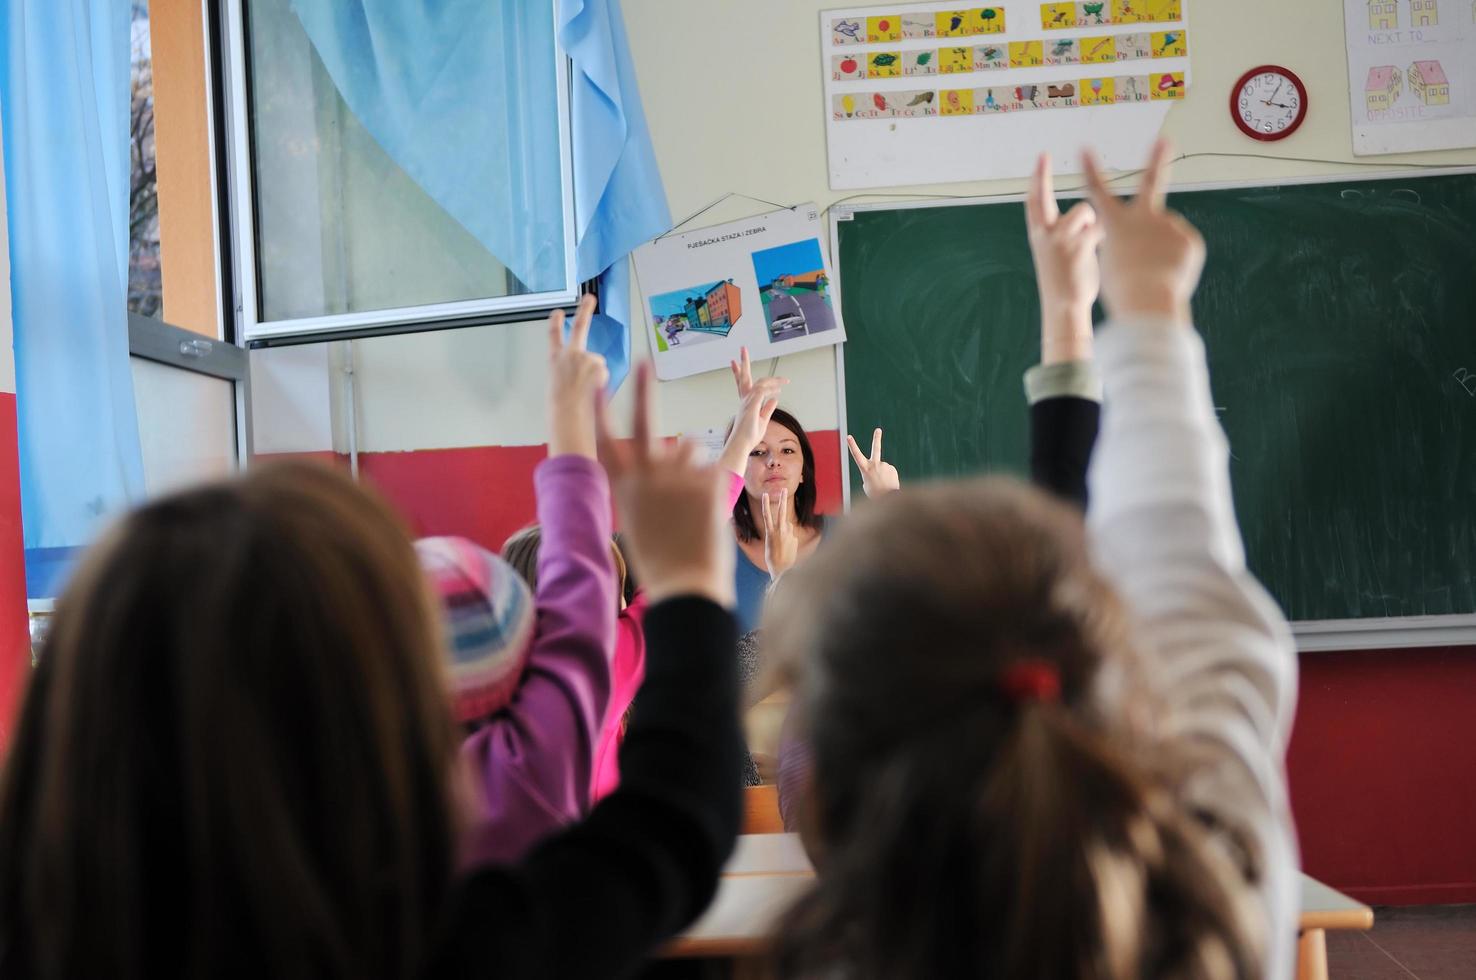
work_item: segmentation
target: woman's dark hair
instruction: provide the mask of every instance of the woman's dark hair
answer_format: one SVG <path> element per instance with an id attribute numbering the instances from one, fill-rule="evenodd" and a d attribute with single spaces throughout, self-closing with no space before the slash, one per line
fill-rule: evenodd
<path id="1" fill-rule="evenodd" d="M 793 433 L 800 447 L 802 456 L 802 480 L 794 495 L 794 501 L 797 524 L 807 528 L 817 528 L 823 526 L 824 518 L 816 513 L 816 469 L 814 453 L 806 432 L 795 417 L 782 409 L 775 409 L 771 420 Z M 755 517 L 751 510 L 748 494 L 742 492 L 734 506 L 732 516 L 738 538 L 745 542 L 754 541 L 761 537 Z"/>
<path id="2" fill-rule="evenodd" d="M 326 466 L 288 463 L 161 500 L 134 512 L 92 549 L 59 603 L 22 711 L 0 790 L 0 976 L 21 978 L 160 977 L 408 978 L 424 971 L 454 868 L 453 729 L 439 671 L 437 619 L 407 535 L 386 506 Z"/>
<path id="3" fill-rule="evenodd" d="M 777 954 L 781 977 L 1066 977 L 1099 980 L 1241 980 L 1258 976 L 1262 932 L 1246 900 L 1245 876 L 1255 879 L 1254 860 L 1222 851 L 1171 790 L 1172 782 L 1123 720 L 1124 706 L 1102 704 L 1104 689 L 1132 688 L 1132 657 L 1121 603 L 1091 566 L 1079 515 L 1012 480 L 935 485 L 890 496 L 856 513 L 811 560 L 789 573 L 769 607 L 764 640 L 795 686 L 794 712 L 815 759 L 802 820 L 821 872 L 816 887 L 784 920 Z M 1011 698 L 1005 678 L 1027 661 L 1059 679 L 1059 696 Z"/>

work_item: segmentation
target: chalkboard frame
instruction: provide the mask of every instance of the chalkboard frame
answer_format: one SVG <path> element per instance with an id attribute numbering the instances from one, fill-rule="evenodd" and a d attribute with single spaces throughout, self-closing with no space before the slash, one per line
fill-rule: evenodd
<path id="1" fill-rule="evenodd" d="M 1298 649 L 1302 652 L 1441 647 L 1476 645 L 1476 613 L 1456 615 L 1292 621 L 1291 626 Z M 829 209 L 829 246 L 836 280 L 832 286 L 837 306 L 842 308 L 846 274 L 840 263 L 840 226 L 857 213 L 987 205 L 1023 205 L 1027 195 L 1023 192 L 952 198 L 934 198 L 832 205 Z M 1363 172 L 1357 169 L 1327 174 L 1247 180 L 1198 182 L 1169 185 L 1169 193 L 1228 190 L 1259 187 L 1316 185 L 1354 180 L 1381 181 L 1443 176 L 1476 175 L 1476 165 L 1435 165 Z M 844 344 L 835 346 L 838 433 L 843 441 L 848 431 Z M 852 506 L 849 451 L 840 453 L 840 475 L 845 511 Z M 1085 187 L 1058 188 L 1058 197 L 1078 199 Z M 1108 178 L 1109 185 L 1132 178 L 1134 174 L 1123 173 Z"/>

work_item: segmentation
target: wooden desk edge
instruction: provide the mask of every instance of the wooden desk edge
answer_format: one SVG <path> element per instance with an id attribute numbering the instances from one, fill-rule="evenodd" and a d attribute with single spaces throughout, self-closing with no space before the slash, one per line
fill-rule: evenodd
<path id="1" fill-rule="evenodd" d="M 1299 918 L 1299 928 L 1304 931 L 1318 929 L 1332 931 L 1356 930 L 1365 931 L 1372 929 L 1374 924 L 1374 914 L 1371 908 L 1363 907 L 1355 909 L 1303 912 Z"/>
<path id="2" fill-rule="evenodd" d="M 660 949 L 656 955 L 657 959 L 690 959 L 695 958 L 728 959 L 764 955 L 770 951 L 772 945 L 771 936 L 756 937 L 708 939 L 676 938 Z"/>

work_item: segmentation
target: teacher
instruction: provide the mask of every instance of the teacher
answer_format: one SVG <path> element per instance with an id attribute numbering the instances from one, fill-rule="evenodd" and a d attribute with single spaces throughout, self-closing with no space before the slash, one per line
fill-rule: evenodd
<path id="1" fill-rule="evenodd" d="M 808 436 L 797 418 L 777 406 L 778 390 L 788 379 L 771 377 L 754 382 L 747 347 L 741 349 L 741 360 L 730 363 L 741 405 L 724 449 L 722 464 L 734 475 L 732 521 L 736 548 L 735 581 L 740 632 L 757 629 L 768 591 L 784 572 L 813 554 L 826 533 L 827 517 L 816 512 L 817 491 L 815 458 Z M 862 454 L 853 437 L 847 436 L 849 449 L 862 473 L 865 493 L 871 498 L 900 488 L 897 469 L 881 459 L 882 430 L 874 431 L 871 456 Z"/>

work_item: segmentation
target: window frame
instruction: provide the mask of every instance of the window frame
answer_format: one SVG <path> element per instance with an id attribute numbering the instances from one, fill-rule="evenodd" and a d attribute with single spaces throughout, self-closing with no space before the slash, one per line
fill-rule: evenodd
<path id="1" fill-rule="evenodd" d="M 555 48 L 565 255 L 565 288 L 559 290 L 274 321 L 260 320 L 260 281 L 256 258 L 256 230 L 249 111 L 249 70 L 246 59 L 248 24 L 244 0 L 203 0 L 214 37 L 211 76 L 220 98 L 216 111 L 223 125 L 213 135 L 228 222 L 217 232 L 223 281 L 232 283 L 233 302 L 228 311 L 235 339 L 251 348 L 352 339 L 443 329 L 540 320 L 559 308 L 571 312 L 581 293 L 596 291 L 594 282 L 579 283 L 576 266 L 576 204 L 574 191 L 571 88 L 572 63 L 566 54 Z M 549 4 L 549 18 L 557 17 L 555 4 Z"/>
<path id="2" fill-rule="evenodd" d="M 128 311 L 129 355 L 174 368 L 230 382 L 233 389 L 235 432 L 235 454 L 239 470 L 244 471 L 248 466 L 253 446 L 249 358 L 246 350 L 231 341 L 214 338 L 150 317 Z"/>

